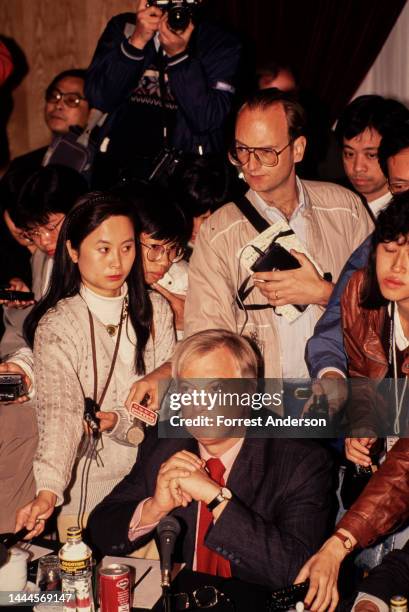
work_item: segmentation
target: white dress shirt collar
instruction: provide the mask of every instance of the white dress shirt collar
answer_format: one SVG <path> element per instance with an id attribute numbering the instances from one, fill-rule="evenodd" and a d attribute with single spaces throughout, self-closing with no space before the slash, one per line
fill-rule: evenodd
<path id="1" fill-rule="evenodd" d="M 285 215 L 276 207 L 268 204 L 257 192 L 250 190 L 252 197 L 252 201 L 258 212 L 271 221 L 273 216 L 275 221 L 279 220 L 281 218 L 287 221 Z M 296 176 L 296 182 L 298 198 L 298 205 L 292 214 L 290 221 L 294 219 L 305 210 L 307 204 L 303 187 L 300 179 Z"/>
<path id="2" fill-rule="evenodd" d="M 393 195 L 388 191 L 387 193 L 374 200 L 371 202 L 367 202 L 368 206 L 376 219 L 381 211 L 385 209 L 389 203 Z"/>

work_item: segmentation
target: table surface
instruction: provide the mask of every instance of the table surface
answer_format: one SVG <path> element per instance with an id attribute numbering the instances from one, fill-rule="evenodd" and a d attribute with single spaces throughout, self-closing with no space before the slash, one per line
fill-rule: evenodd
<path id="1" fill-rule="evenodd" d="M 233 578 L 229 579 L 197 573 L 190 570 L 183 569 L 178 575 L 172 584 L 172 592 L 177 593 L 183 592 L 192 593 L 197 588 L 210 585 L 215 587 L 235 602 L 235 612 L 247 612 L 250 610 L 265 610 L 267 601 L 271 592 L 267 588 L 260 586 L 242 582 Z M 33 539 L 34 544 L 48 548 L 52 550 L 55 555 L 61 547 L 61 544 L 54 540 L 50 540 L 42 538 Z M 34 561 L 28 565 L 28 581 L 35 583 L 36 581 L 37 569 L 38 561 Z M 212 608 L 215 612 L 225 610 L 231 612 L 231 607 L 222 604 Z M 153 607 L 153 612 L 163 612 L 163 604 L 161 600 Z M 133 612 L 148 612 L 147 608 L 132 608 Z M 14 609 L 14 607 L 6 607 L 0 606 L 0 610 Z M 32 607 L 24 606 L 24 610 L 32 610 Z M 126 563 L 126 556 L 123 561 Z"/>

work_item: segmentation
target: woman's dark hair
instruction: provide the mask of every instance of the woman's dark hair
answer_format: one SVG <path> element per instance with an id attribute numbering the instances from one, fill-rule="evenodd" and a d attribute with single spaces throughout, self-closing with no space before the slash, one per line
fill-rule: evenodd
<path id="1" fill-rule="evenodd" d="M 22 186 L 18 196 L 17 206 L 14 211 L 13 220 L 19 228 L 28 229 L 33 226 L 47 224 L 49 216 L 54 213 L 62 213 L 66 215 L 71 209 L 78 198 L 87 192 L 88 188 L 86 180 L 77 172 L 71 168 L 59 165 L 50 165 L 41 168 L 29 176 Z"/>
<path id="2" fill-rule="evenodd" d="M 149 234 L 152 238 L 182 245 L 186 245 L 192 233 L 193 225 L 193 219 L 184 214 L 180 206 L 176 203 L 171 191 L 167 190 L 155 185 L 135 182 L 120 188 L 114 192 L 124 196 L 132 203 L 137 216 L 139 220 L 139 231 Z"/>
<path id="3" fill-rule="evenodd" d="M 180 166 L 171 179 L 171 185 L 178 203 L 187 217 L 197 217 L 209 211 L 213 212 L 228 201 L 229 195 L 230 180 L 229 167 L 223 158 L 215 155 L 211 156 L 188 157 L 182 161 Z"/>
<path id="4" fill-rule="evenodd" d="M 70 240 L 73 249 L 80 250 L 83 240 L 107 219 L 113 216 L 127 216 L 135 227 L 135 236 L 139 233 L 140 229 L 132 204 L 113 194 L 97 192 L 92 192 L 81 198 L 66 217 L 62 226 L 58 240 L 50 284 L 48 291 L 41 301 L 36 305 L 27 318 L 24 328 L 25 336 L 29 345 L 33 347 L 35 332 L 39 321 L 48 310 L 56 305 L 59 300 L 78 294 L 81 284 L 81 277 L 78 267 L 72 260 L 67 250 L 66 241 Z M 129 304 L 129 317 L 134 328 L 137 340 L 135 358 L 135 370 L 137 374 L 145 374 L 144 351 L 151 331 L 153 314 L 151 302 L 145 287 L 141 252 L 139 244 L 136 240 L 136 257 L 127 279 Z"/>
<path id="5" fill-rule="evenodd" d="M 377 220 L 376 226 L 372 238 L 372 243 L 370 256 L 368 264 L 365 270 L 364 282 L 361 293 L 361 306 L 367 309 L 378 309 L 388 304 L 388 302 L 383 296 L 380 290 L 376 274 L 376 251 L 379 244 L 405 239 L 409 234 L 409 191 L 405 191 L 394 196 L 386 209 L 381 212 Z"/>

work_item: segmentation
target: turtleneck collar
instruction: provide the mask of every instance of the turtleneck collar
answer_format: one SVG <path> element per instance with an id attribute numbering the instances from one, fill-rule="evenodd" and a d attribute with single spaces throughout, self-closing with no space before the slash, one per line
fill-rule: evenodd
<path id="1" fill-rule="evenodd" d="M 86 303 L 90 311 L 94 315 L 105 325 L 115 325 L 119 323 L 124 299 L 128 293 L 128 288 L 126 282 L 121 288 L 121 295 L 114 297 L 108 297 L 100 295 L 96 293 L 84 285 L 81 285 L 80 294 Z"/>

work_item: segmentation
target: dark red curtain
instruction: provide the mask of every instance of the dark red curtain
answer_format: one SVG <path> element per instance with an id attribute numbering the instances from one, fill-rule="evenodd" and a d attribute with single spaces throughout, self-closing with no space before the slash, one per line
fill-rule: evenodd
<path id="1" fill-rule="evenodd" d="M 328 109 L 331 119 L 335 119 L 353 95 L 380 51 L 407 0 L 208 0 L 208 6 L 212 13 L 241 33 L 253 45 L 259 62 L 273 59 L 290 64 L 295 69 L 301 88 L 311 90 L 318 96 Z"/>

